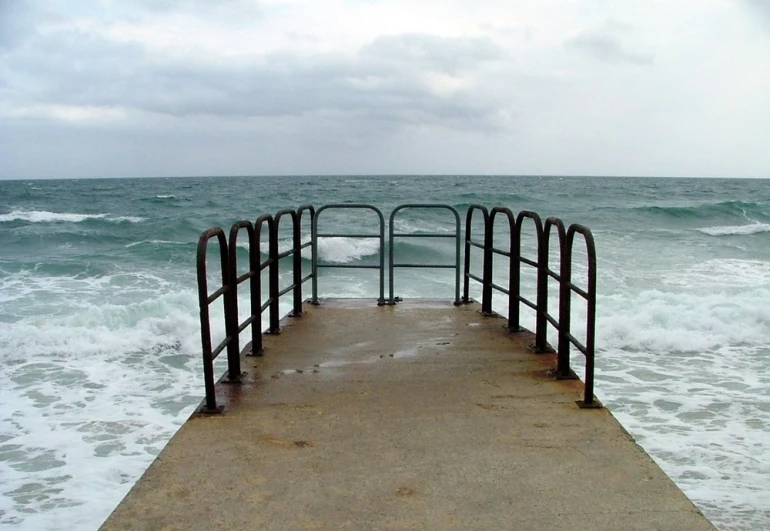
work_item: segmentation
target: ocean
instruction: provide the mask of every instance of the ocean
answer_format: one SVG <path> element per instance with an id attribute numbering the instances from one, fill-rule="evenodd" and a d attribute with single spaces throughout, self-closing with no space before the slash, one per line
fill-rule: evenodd
<path id="1" fill-rule="evenodd" d="M 719 529 L 770 529 L 770 181 L 729 179 L 458 176 L 302 176 L 0 181 L 0 528 L 39 530 L 97 529 L 203 397 L 195 259 L 199 233 L 216 225 L 228 230 L 232 222 L 307 204 L 354 202 L 377 205 L 387 215 L 398 204 L 417 202 L 443 203 L 464 211 L 473 203 L 532 211 L 591 227 L 597 245 L 598 277 L 596 395 Z M 370 270 L 322 269 L 318 287 L 322 296 L 377 297 L 377 276 Z M 405 297 L 453 297 L 453 275 L 445 270 L 397 270 L 396 294 Z M 349 264 L 373 261 L 378 248 L 373 241 L 336 238 L 319 242 L 322 261 Z M 396 250 L 407 261 L 451 262 L 452 245 L 403 239 Z M 397 231 L 451 230 L 450 219 L 436 211 L 414 211 L 398 221 Z M 360 211 L 329 212 L 328 226 L 360 227 L 368 223 Z M 581 247 L 576 245 L 574 279 L 579 284 L 584 272 Z M 522 323 L 533 330 L 534 314 L 523 307 Z M 495 262 L 496 279 L 504 284 L 504 267 Z M 505 301 L 497 295 L 493 307 L 505 314 Z M 288 295 L 281 308 L 288 313 L 291 301 Z M 526 272 L 522 282 L 531 284 L 532 272 Z M 502 222 L 496 237 L 506 240 Z M 221 317 L 213 323 L 221 338 Z M 577 373 L 581 356 L 573 350 Z M 581 327 L 581 308 L 573 325 Z"/>

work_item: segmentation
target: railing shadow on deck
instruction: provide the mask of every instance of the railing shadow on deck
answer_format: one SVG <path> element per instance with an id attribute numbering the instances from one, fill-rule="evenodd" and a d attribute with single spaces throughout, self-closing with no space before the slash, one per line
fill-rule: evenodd
<path id="1" fill-rule="evenodd" d="M 561 220 L 549 216 L 543 224 L 539 215 L 530 211 L 520 211 L 516 217 L 509 208 L 495 207 L 489 210 L 484 205 L 472 204 L 466 212 L 464 241 L 460 232 L 460 215 L 453 206 L 432 204 L 409 204 L 396 207 L 389 218 L 388 266 L 389 298 L 385 299 L 385 232 L 384 215 L 376 206 L 361 204 L 334 204 L 315 208 L 310 205 L 259 216 L 254 224 L 244 219 L 232 225 L 228 239 L 221 228 L 208 229 L 200 236 L 197 255 L 197 271 L 204 373 L 205 401 L 200 409 L 201 413 L 220 413 L 224 408 L 217 404 L 214 360 L 223 350 L 227 349 L 228 371 L 222 382 L 238 384 L 241 380 L 239 336 L 248 327 L 251 337 L 249 355 L 263 356 L 263 335 L 280 333 L 280 297 L 292 293 L 292 310 L 288 315 L 298 317 L 302 316 L 302 285 L 312 280 L 312 304 L 318 304 L 318 269 L 328 267 L 378 269 L 379 277 L 378 305 L 395 304 L 399 299 L 394 296 L 394 271 L 396 267 L 439 267 L 455 269 L 455 304 L 470 303 L 469 284 L 471 280 L 481 283 L 481 310 L 484 315 L 497 315 L 492 309 L 492 290 L 507 296 L 507 330 L 512 333 L 520 333 L 520 310 L 522 305 L 535 312 L 535 353 L 554 353 L 547 341 L 547 328 L 549 323 L 558 333 L 557 361 L 553 374 L 556 379 L 577 379 L 571 367 L 570 353 L 572 345 L 585 356 L 584 398 L 576 403 L 582 408 L 601 408 L 601 404 L 594 396 L 596 293 L 596 255 L 593 235 L 586 226 L 574 224 L 567 229 Z M 456 219 L 455 234 L 425 233 L 421 237 L 454 237 L 456 245 L 455 263 L 435 265 L 395 262 L 393 241 L 397 237 L 417 237 L 413 234 L 394 233 L 393 221 L 397 212 L 407 208 L 448 209 Z M 321 237 L 377 238 L 379 242 L 379 265 L 357 264 L 327 264 L 319 262 L 318 241 Z M 319 232 L 319 215 L 328 209 L 352 209 L 374 212 L 378 217 L 379 234 Z M 572 282 L 573 243 L 578 233 L 585 242 L 587 266 L 586 288 L 582 288 Z M 206 254 L 211 239 L 217 240 L 222 276 L 221 287 L 209 294 Z M 573 336 L 571 326 L 573 292 L 586 301 L 585 344 Z M 210 305 L 221 297 L 225 326 L 225 339 L 212 349 Z M 521 264 L 536 269 L 535 302 L 521 295 Z M 534 225 L 535 258 L 522 256 L 521 242 L 524 225 Z M 494 256 L 502 256 L 508 259 L 508 287 L 494 283 Z M 238 274 L 238 236 L 244 229 L 247 235 L 248 271 Z M 238 286 L 249 280 L 249 315 L 241 322 L 239 317 Z M 503 249 L 494 246 L 496 222 L 501 216 L 507 221 L 509 246 Z M 283 218 L 291 218 L 291 243 L 288 249 L 279 252 L 279 228 Z M 558 281 L 558 318 L 548 312 L 549 278 Z M 549 265 L 551 235 L 554 230 L 558 238 L 559 273 L 553 271 Z M 292 283 L 282 288 L 279 284 L 281 261 L 291 257 Z M 484 232 L 483 240 L 473 240 L 473 215 L 481 212 Z M 482 249 L 481 277 L 471 271 L 473 247 Z M 311 272 L 303 277 L 302 250 L 311 248 Z M 302 243 L 302 218 L 307 213 L 310 218 L 310 239 Z M 262 275 L 266 269 L 268 276 L 268 298 L 263 304 Z M 262 315 L 267 309 L 269 326 L 263 332 Z M 267 254 L 262 251 L 262 233 L 267 232 Z M 464 258 L 462 276 L 460 272 L 462 242 L 464 242 Z"/>

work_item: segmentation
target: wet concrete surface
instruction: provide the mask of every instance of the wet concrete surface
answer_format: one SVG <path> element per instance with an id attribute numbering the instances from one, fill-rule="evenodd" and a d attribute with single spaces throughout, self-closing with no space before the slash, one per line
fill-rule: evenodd
<path id="1" fill-rule="evenodd" d="M 316 529 L 459 529 L 704 530 L 715 529 L 605 409 L 578 409 L 583 389 L 581 381 L 556 381 L 549 376 L 556 360 L 552 354 L 534 355 L 528 347 L 535 341 L 531 333 L 509 334 L 501 318 L 481 316 L 478 304 L 456 307 L 444 301 L 409 301 L 383 308 L 368 300 L 330 300 L 319 306 L 306 305 L 303 317 L 284 319 L 280 335 L 266 336 L 264 357 L 242 357 L 243 384 L 218 384 L 218 400 L 226 405 L 224 415 L 192 415 L 101 528 L 105 530 Z"/>

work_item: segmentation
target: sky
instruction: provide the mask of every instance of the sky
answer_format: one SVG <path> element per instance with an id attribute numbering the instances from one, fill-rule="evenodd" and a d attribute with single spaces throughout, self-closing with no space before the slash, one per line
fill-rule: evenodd
<path id="1" fill-rule="evenodd" d="M 0 179 L 234 175 L 405 174 L 600 175 L 743 177 L 770 178 L 770 0 L 91 0 L 0 0 Z"/>

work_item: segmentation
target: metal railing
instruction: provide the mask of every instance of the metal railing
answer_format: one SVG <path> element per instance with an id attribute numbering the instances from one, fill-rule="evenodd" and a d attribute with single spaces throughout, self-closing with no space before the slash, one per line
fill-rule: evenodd
<path id="1" fill-rule="evenodd" d="M 230 314 L 232 310 L 232 289 L 227 242 L 224 232 L 221 228 L 213 228 L 207 230 L 200 236 L 197 251 L 197 269 L 198 291 L 201 327 L 201 337 L 204 372 L 204 381 L 206 398 L 202 411 L 209 413 L 221 412 L 222 408 L 217 406 L 215 392 L 213 361 L 231 342 L 234 335 L 232 329 L 233 320 Z M 213 238 L 217 238 L 221 264 L 222 286 L 211 295 L 208 291 L 206 256 L 208 241 Z M 214 302 L 223 296 L 223 304 L 224 318 L 226 325 L 225 338 L 216 348 L 212 348 L 209 307 Z M 231 356 L 228 351 L 228 374 L 235 374 L 240 375 L 240 356 Z"/>
<path id="2" fill-rule="evenodd" d="M 332 204 L 321 207 L 315 212 L 312 237 L 312 278 L 317 279 L 317 272 L 319 268 L 375 269 L 379 269 L 379 291 L 378 304 L 382 305 L 386 304 L 384 293 L 384 268 L 385 246 L 384 239 L 385 225 L 383 213 L 376 206 L 365 204 Z M 366 239 L 379 238 L 379 265 L 318 263 L 318 238 L 345 238 Z M 379 234 L 363 233 L 318 233 L 318 227 L 320 214 L 331 209 L 351 209 L 370 210 L 376 213 L 379 219 Z M 317 280 L 313 280 L 312 304 L 318 304 Z"/>
<path id="3" fill-rule="evenodd" d="M 471 205 L 466 215 L 466 248 L 463 296 L 463 302 L 469 302 L 469 281 L 474 280 L 482 284 L 482 312 L 487 313 L 491 311 L 492 288 L 508 295 L 508 329 L 512 332 L 520 331 L 520 303 L 535 311 L 536 325 L 534 351 L 538 353 L 554 352 L 547 342 L 547 323 L 551 324 L 558 332 L 557 365 L 553 375 L 558 379 L 577 379 L 570 366 L 570 347 L 575 346 L 585 357 L 584 399 L 577 403 L 582 408 L 598 408 L 602 405 L 594 396 L 596 293 L 596 252 L 592 233 L 587 227 L 575 224 L 565 230 L 563 222 L 556 218 L 548 218 L 544 227 L 539 216 L 535 212 L 521 211 L 515 219 L 508 208 L 497 207 L 489 214 L 486 208 L 480 205 Z M 576 286 L 572 281 L 572 253 L 575 234 L 581 234 L 585 241 L 588 266 L 586 290 Z M 587 308 L 585 345 L 571 333 L 571 293 L 576 293 L 586 301 Z M 510 251 L 494 248 L 494 222 L 497 214 L 504 214 L 508 220 L 511 233 Z M 521 256 L 521 238 L 524 219 L 531 219 L 535 225 L 536 247 L 536 260 Z M 535 303 L 520 294 L 521 264 L 536 268 L 537 274 Z M 493 282 L 493 254 L 509 256 L 509 288 L 505 289 Z M 560 273 L 556 273 L 548 267 L 550 232 L 555 226 L 559 239 Z M 559 281 L 559 315 L 557 319 L 548 313 L 548 277 Z M 483 249 L 483 273 L 481 277 L 470 272 L 470 250 L 471 246 Z M 481 211 L 484 217 L 484 243 L 472 239 L 472 219 L 474 211 Z"/>
<path id="4" fill-rule="evenodd" d="M 237 221 L 232 225 L 228 241 L 222 228 L 209 229 L 202 234 L 199 240 L 197 256 L 197 269 L 205 391 L 206 398 L 201 413 L 221 413 L 222 407 L 217 404 L 213 362 L 222 351 L 227 348 L 228 370 L 224 382 L 237 383 L 241 380 L 239 339 L 241 333 L 249 327 L 251 335 L 250 348 L 246 355 L 262 356 L 264 350 L 263 345 L 262 314 L 269 309 L 269 324 L 264 333 L 277 334 L 280 330 L 280 298 L 292 291 L 293 296 L 293 310 L 290 315 L 299 316 L 302 312 L 302 285 L 309 280 L 315 281 L 314 273 L 302 277 L 302 250 L 310 246 L 311 242 L 301 243 L 301 223 L 304 212 L 309 212 L 311 219 L 311 231 L 314 226 L 314 207 L 306 205 L 296 210 L 281 210 L 274 217 L 268 214 L 258 217 L 254 224 L 247 220 Z M 219 246 L 222 275 L 222 285 L 215 293 L 209 294 L 206 258 L 208 241 L 216 236 Z M 212 349 L 211 331 L 209 306 L 222 296 L 225 327 L 225 338 L 217 347 Z M 292 241 L 290 249 L 279 253 L 279 223 L 285 216 L 292 219 Z M 238 236 L 244 229 L 247 234 L 248 270 L 241 275 L 238 271 Z M 239 313 L 238 286 L 249 280 L 249 315 L 241 323 Z M 292 267 L 292 284 L 281 289 L 279 285 L 279 266 L 281 259 L 293 256 Z M 268 247 L 266 260 L 261 261 L 261 249 L 263 228 L 267 229 Z M 262 274 L 268 269 L 268 298 L 263 303 Z"/>
<path id="5" fill-rule="evenodd" d="M 454 302 L 457 306 L 461 303 L 460 294 L 460 266 L 461 258 L 460 217 L 459 213 L 454 207 L 438 204 L 406 204 L 396 207 L 391 214 L 389 220 L 389 304 L 395 304 L 397 299 L 394 295 L 395 268 L 418 268 L 455 269 L 455 298 Z M 394 246 L 396 237 L 403 238 L 455 238 L 455 264 L 399 263 L 395 262 L 395 250 Z M 396 213 L 406 209 L 441 209 L 450 211 L 455 217 L 455 231 L 451 233 L 422 232 L 408 233 L 395 233 L 395 223 Z"/>
<path id="6" fill-rule="evenodd" d="M 534 351 L 539 353 L 554 352 L 547 343 L 548 323 L 559 333 L 555 376 L 558 380 L 578 378 L 571 369 L 570 350 L 574 345 L 585 357 L 584 399 L 577 403 L 584 408 L 602 407 L 593 395 L 594 385 L 596 299 L 596 254 L 593 236 L 588 228 L 575 224 L 566 229 L 560 219 L 549 217 L 544 224 L 536 213 L 522 210 L 516 217 L 509 208 L 497 207 L 490 210 L 481 205 L 471 205 L 466 214 L 462 297 L 460 296 L 461 260 L 460 214 L 453 206 L 433 204 L 407 204 L 396 207 L 389 216 L 389 299 L 384 295 L 385 225 L 384 216 L 378 208 L 367 204 L 331 204 L 316 209 L 308 204 L 295 210 L 285 209 L 273 215 L 261 215 L 255 222 L 239 221 L 232 225 L 228 239 L 221 228 L 209 229 L 200 236 L 197 254 L 197 272 L 206 399 L 201 411 L 207 413 L 220 413 L 223 408 L 217 404 L 213 362 L 223 350 L 227 350 L 228 370 L 223 382 L 236 383 L 241 381 L 240 354 L 262 356 L 263 348 L 262 314 L 269 309 L 269 324 L 264 333 L 275 334 L 280 332 L 280 298 L 292 292 L 292 316 L 302 316 L 302 285 L 312 279 L 312 304 L 318 304 L 318 271 L 322 268 L 379 269 L 379 305 L 398 303 L 400 299 L 395 296 L 395 268 L 438 268 L 455 270 L 455 304 L 470 302 L 469 285 L 471 280 L 481 283 L 482 290 L 481 301 L 482 313 L 492 316 L 492 291 L 507 295 L 507 329 L 514 334 L 520 331 L 520 308 L 522 304 L 535 312 L 536 323 Z M 375 238 L 379 240 L 378 264 L 353 264 L 319 263 L 319 238 Z M 396 262 L 395 238 L 455 238 L 455 264 Z M 455 233 L 424 232 L 406 233 L 395 231 L 396 213 L 409 208 L 450 210 L 455 220 Z M 377 215 L 378 233 L 319 232 L 320 214 L 331 209 L 355 209 L 372 211 Z M 583 289 L 572 282 L 573 245 L 576 234 L 583 236 L 587 257 L 587 286 Z M 208 241 L 217 239 L 223 284 L 214 293 L 209 293 L 206 258 Z M 571 331 L 571 303 L 573 292 L 586 301 L 586 325 L 585 344 L 578 340 Z M 225 337 L 214 349 L 211 340 L 210 305 L 222 297 Z M 521 265 L 535 268 L 537 276 L 535 302 L 521 295 Z M 522 229 L 527 218 L 534 224 L 536 241 L 535 258 L 521 256 Z M 494 247 L 495 222 L 501 214 L 508 222 L 510 246 L 506 249 Z M 508 288 L 494 283 L 494 256 L 508 257 Z M 248 271 L 238 273 L 238 236 L 244 229 L 248 237 Z M 249 317 L 239 322 L 238 288 L 249 280 Z M 548 303 L 549 278 L 559 283 L 559 305 L 558 318 L 549 313 Z M 285 251 L 279 251 L 280 222 L 285 218 L 291 218 L 291 244 Z M 549 267 L 550 239 L 554 229 L 558 237 L 559 273 Z M 292 257 L 292 283 L 284 287 L 279 286 L 281 261 Z M 484 241 L 474 240 L 472 232 L 473 216 L 477 211 L 483 215 Z M 471 271 L 471 248 L 479 248 L 483 252 L 481 277 Z M 311 247 L 311 273 L 303 277 L 302 250 Z M 239 335 L 248 328 L 251 333 L 250 350 L 242 352 L 239 345 Z M 302 244 L 302 221 L 304 213 L 309 213 L 311 238 Z M 268 298 L 262 302 L 262 273 L 268 269 Z M 268 242 L 267 259 L 261 260 L 262 236 L 266 229 Z"/>

